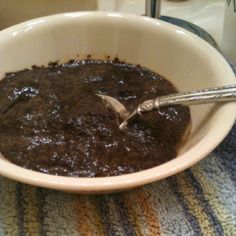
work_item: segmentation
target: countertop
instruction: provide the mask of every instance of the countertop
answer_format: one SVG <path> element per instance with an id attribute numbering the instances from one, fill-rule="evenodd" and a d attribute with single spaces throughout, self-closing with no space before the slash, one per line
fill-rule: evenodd
<path id="1" fill-rule="evenodd" d="M 162 0 L 162 4 L 161 15 L 164 15 L 174 17 L 188 21 L 197 25 L 206 30 L 215 39 L 219 46 L 221 45 L 223 28 L 224 12 L 225 0 L 188 0 L 175 2 L 173 1 Z M 99 6 L 100 10 L 113 10 L 132 13 L 139 14 L 144 14 L 145 10 L 145 0 L 124 0 L 108 1 L 104 0 L 100 2 Z"/>

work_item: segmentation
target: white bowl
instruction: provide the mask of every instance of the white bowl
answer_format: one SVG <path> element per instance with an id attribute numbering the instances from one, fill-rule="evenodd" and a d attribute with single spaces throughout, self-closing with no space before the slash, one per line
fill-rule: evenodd
<path id="1" fill-rule="evenodd" d="M 87 54 L 91 54 L 93 58 L 103 58 L 108 55 L 112 57 L 117 56 L 128 63 L 139 64 L 159 73 L 175 84 L 180 91 L 190 90 L 199 88 L 219 86 L 235 83 L 235 77 L 230 67 L 221 55 L 207 43 L 196 36 L 182 29 L 164 22 L 149 18 L 126 14 L 93 12 L 75 12 L 41 18 L 26 22 L 12 27 L 0 32 L 0 76 L 7 72 L 20 70 L 33 65 L 46 65 L 51 61 L 65 62 L 71 59 L 83 59 Z M 80 193 L 100 193 L 118 191 L 131 188 L 162 179 L 177 173 L 195 164 L 213 150 L 222 140 L 230 130 L 235 120 L 236 110 L 236 103 L 214 104 L 191 106 L 192 126 L 191 135 L 179 154 L 177 158 L 159 166 L 143 171 L 115 177 L 91 178 L 83 178 L 61 177 L 44 174 L 19 167 L 9 162 L 1 155 L 0 162 L 0 172 L 3 176 L 32 185 L 61 190 Z"/>

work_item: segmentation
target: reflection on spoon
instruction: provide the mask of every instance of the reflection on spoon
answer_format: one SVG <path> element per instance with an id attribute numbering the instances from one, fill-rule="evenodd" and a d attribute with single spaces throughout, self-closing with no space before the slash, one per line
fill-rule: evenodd
<path id="1" fill-rule="evenodd" d="M 129 113 L 123 104 L 116 99 L 110 96 L 99 94 L 96 95 L 100 97 L 106 102 L 106 106 L 107 105 L 111 108 L 116 112 L 117 112 L 122 120 L 125 120 L 129 115 Z"/>

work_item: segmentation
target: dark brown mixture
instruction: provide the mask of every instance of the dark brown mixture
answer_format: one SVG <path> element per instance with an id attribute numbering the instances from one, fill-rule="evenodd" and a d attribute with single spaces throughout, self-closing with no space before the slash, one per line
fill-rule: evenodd
<path id="1" fill-rule="evenodd" d="M 175 158 L 177 148 L 190 121 L 189 108 L 182 106 L 173 106 L 161 109 L 133 120 L 127 129 L 122 131 L 118 129 L 119 118 L 113 111 L 108 109 L 96 93 L 105 94 L 115 97 L 123 103 L 131 110 L 140 102 L 161 95 L 165 95 L 176 91 L 172 84 L 159 75 L 141 67 L 123 63 L 117 60 L 111 61 L 103 61 L 87 60 L 85 61 L 71 61 L 64 65 L 50 64 L 48 68 L 37 67 L 14 73 L 8 73 L 0 83 L 0 150 L 4 156 L 14 163 L 20 166 L 45 173 L 67 176 L 94 177 L 118 175 L 142 170 L 153 167 Z"/>

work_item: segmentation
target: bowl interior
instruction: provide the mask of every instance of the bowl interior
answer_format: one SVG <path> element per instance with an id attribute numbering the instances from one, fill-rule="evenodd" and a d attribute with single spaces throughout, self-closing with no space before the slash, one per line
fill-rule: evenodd
<path id="1" fill-rule="evenodd" d="M 0 77 L 3 77 L 6 72 L 15 71 L 30 67 L 34 65 L 46 65 L 51 61 L 66 62 L 71 59 L 84 59 L 89 54 L 95 59 L 102 59 L 109 55 L 112 58 L 116 57 L 129 63 L 142 65 L 164 76 L 174 84 L 180 91 L 184 91 L 207 87 L 211 87 L 234 83 L 234 76 L 230 68 L 217 51 L 196 36 L 181 29 L 163 22 L 142 17 L 112 13 L 75 12 L 42 18 L 20 24 L 0 32 Z M 191 135 L 179 154 L 179 163 L 171 161 L 172 172 L 165 169 L 159 169 L 164 175 L 157 176 L 143 182 L 149 182 L 170 175 L 195 163 L 212 150 L 223 138 L 232 126 L 235 116 L 235 104 L 230 103 L 223 105 L 214 105 L 210 104 L 191 106 L 192 126 Z"/>

